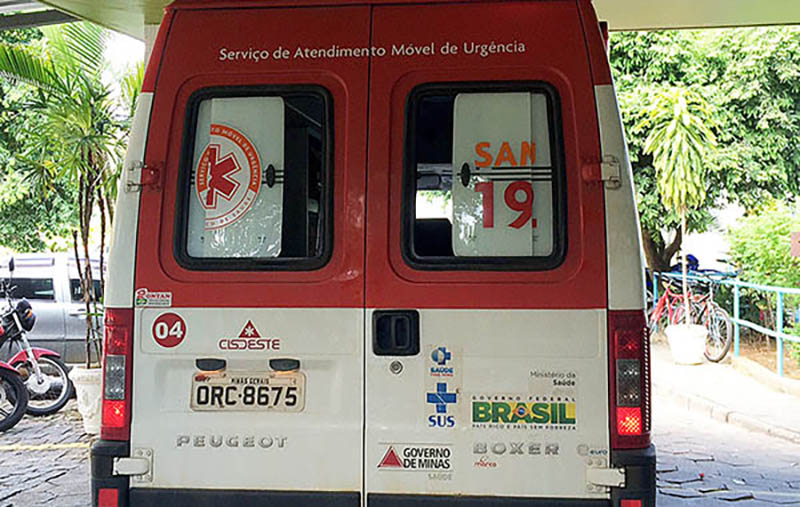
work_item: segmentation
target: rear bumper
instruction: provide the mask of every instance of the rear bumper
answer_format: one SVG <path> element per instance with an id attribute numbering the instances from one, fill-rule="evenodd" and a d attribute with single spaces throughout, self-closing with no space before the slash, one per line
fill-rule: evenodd
<path id="1" fill-rule="evenodd" d="M 361 507 L 361 495 L 357 492 L 303 492 L 188 489 L 129 488 L 129 478 L 112 475 L 114 457 L 129 457 L 128 443 L 98 440 L 92 448 L 91 456 L 92 488 L 92 502 L 95 507 L 99 505 L 98 497 L 101 489 L 114 490 L 118 507 L 153 507 L 167 505 L 171 507 L 216 507 L 220 505 L 234 505 L 238 507 L 272 506 L 281 507 Z M 655 470 L 656 458 L 655 447 L 651 445 L 647 450 L 615 451 L 612 455 L 613 466 L 626 468 L 626 488 L 612 488 L 611 501 L 544 498 L 525 498 L 401 495 L 368 494 L 368 507 L 534 507 L 538 506 L 557 507 L 620 507 L 623 500 L 639 500 L 642 507 L 654 507 L 656 494 L 655 485 Z"/>
<path id="2" fill-rule="evenodd" d="M 641 500 L 642 507 L 654 507 L 656 503 L 656 447 L 651 444 L 648 448 L 639 450 L 619 451 L 612 451 L 612 462 L 613 466 L 626 469 L 626 488 L 612 488 L 612 505 L 616 507 L 621 505 L 622 500 Z"/>

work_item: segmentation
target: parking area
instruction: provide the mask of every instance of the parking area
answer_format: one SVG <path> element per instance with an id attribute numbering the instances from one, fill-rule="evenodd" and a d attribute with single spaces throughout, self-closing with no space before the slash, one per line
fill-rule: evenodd
<path id="1" fill-rule="evenodd" d="M 89 436 L 84 433 L 79 415 L 76 408 L 76 403 L 73 399 L 58 413 L 51 416 L 36 418 L 27 416 L 13 428 L 0 435 L 0 507 L 35 506 L 82 507 L 90 505 L 89 464 Z"/>

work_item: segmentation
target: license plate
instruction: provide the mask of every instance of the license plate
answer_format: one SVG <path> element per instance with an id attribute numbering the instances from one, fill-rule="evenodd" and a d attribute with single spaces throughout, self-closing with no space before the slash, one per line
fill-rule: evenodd
<path id="1" fill-rule="evenodd" d="M 305 374 L 298 372 L 283 373 L 267 372 L 226 372 L 204 373 L 200 372 L 193 375 L 190 409 L 197 411 L 259 411 L 298 412 L 303 410 L 305 402 Z"/>

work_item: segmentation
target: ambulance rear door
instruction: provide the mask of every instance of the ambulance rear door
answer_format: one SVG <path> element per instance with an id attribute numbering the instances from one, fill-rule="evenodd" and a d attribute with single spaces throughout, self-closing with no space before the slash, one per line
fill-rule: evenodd
<path id="1" fill-rule="evenodd" d="M 306 505 L 318 501 L 337 506 L 359 506 L 362 486 L 363 370 L 363 237 L 368 56 L 333 58 L 327 53 L 337 47 L 362 48 L 369 46 L 369 9 L 364 7 L 304 8 L 204 8 L 185 4 L 172 15 L 158 77 L 145 164 L 158 175 L 142 190 L 136 265 L 136 294 L 131 455 L 151 459 L 151 473 L 131 478 L 131 505 L 168 505 L 171 499 L 247 504 Z"/>
<path id="2" fill-rule="evenodd" d="M 530 2 L 374 7 L 372 46 L 385 49 L 385 56 L 371 59 L 370 140 L 368 163 L 367 323 L 365 475 L 369 507 L 419 505 L 420 500 L 438 505 L 504 505 L 502 499 L 521 498 L 557 506 L 557 499 L 581 499 L 589 504 L 607 505 L 609 490 L 588 480 L 587 467 L 607 468 L 610 453 L 605 231 L 602 184 L 583 180 L 580 169 L 584 160 L 599 160 L 598 134 L 592 81 L 577 1 Z"/>

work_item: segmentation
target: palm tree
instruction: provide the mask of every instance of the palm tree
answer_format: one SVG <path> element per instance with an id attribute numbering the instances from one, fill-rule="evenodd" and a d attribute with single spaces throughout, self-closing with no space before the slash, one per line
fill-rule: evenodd
<path id="1" fill-rule="evenodd" d="M 716 138 L 713 132 L 712 116 L 709 106 L 699 94 L 687 89 L 675 87 L 656 93 L 643 124 L 652 128 L 645 145 L 645 153 L 653 155 L 659 192 L 665 206 L 678 212 L 680 216 L 682 237 L 686 237 L 686 217 L 688 209 L 698 206 L 706 199 L 707 156 L 716 146 Z M 685 309 L 685 324 L 691 324 L 691 317 L 687 283 L 687 270 L 686 251 L 682 249 L 683 292 Z"/>
<path id="2" fill-rule="evenodd" d="M 122 80 L 123 104 L 115 102 L 110 87 L 102 80 L 106 67 L 104 56 L 109 33 L 99 26 L 84 22 L 45 28 L 45 45 L 40 53 L 18 46 L 0 45 L 0 76 L 37 87 L 40 92 L 31 106 L 40 109 L 44 121 L 30 134 L 30 144 L 26 154 L 29 170 L 27 175 L 42 196 L 47 196 L 56 181 L 67 181 L 77 189 L 78 229 L 73 234 L 73 244 L 87 312 L 87 368 L 91 363 L 91 349 L 100 357 L 99 343 L 92 318 L 97 313 L 89 251 L 90 228 L 95 209 L 100 212 L 101 234 L 101 276 L 107 224 L 113 220 L 116 183 L 120 170 L 128 122 L 141 86 L 142 72 L 140 67 Z M 85 260 L 82 267 L 79 261 L 79 244 Z"/>

